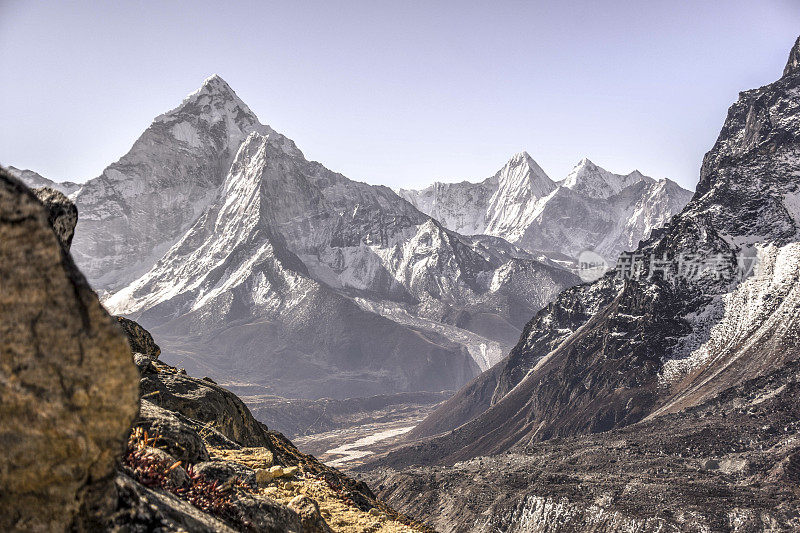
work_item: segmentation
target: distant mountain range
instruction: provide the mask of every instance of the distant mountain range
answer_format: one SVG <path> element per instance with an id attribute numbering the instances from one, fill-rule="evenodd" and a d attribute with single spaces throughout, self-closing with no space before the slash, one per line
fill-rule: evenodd
<path id="1" fill-rule="evenodd" d="M 125 156 L 71 194 L 81 212 L 72 253 L 96 289 L 105 292 L 105 305 L 114 312 L 135 316 L 162 337 L 165 357 L 194 371 L 208 373 L 229 381 L 262 384 L 264 392 L 293 397 L 345 397 L 403 391 L 455 389 L 503 357 L 518 338 L 526 318 L 579 278 L 558 264 L 490 236 L 462 236 L 442 226 L 385 187 L 357 183 L 305 159 L 292 141 L 261 123 L 222 79 L 214 75 L 175 109 L 156 118 Z"/>
<path id="2" fill-rule="evenodd" d="M 436 183 L 422 190 L 400 190 L 399 194 L 425 213 L 438 220 L 446 227 L 462 234 L 486 234 L 501 237 L 531 252 L 555 252 L 576 258 L 583 251 L 593 251 L 601 255 L 612 267 L 621 252 L 633 249 L 655 229 L 662 226 L 688 202 L 692 194 L 671 180 L 655 180 L 635 171 L 627 175 L 613 174 L 584 159 L 562 180 L 556 182 L 550 179 L 527 152 L 517 154 L 493 176 L 479 183 Z"/>
<path id="3" fill-rule="evenodd" d="M 21 180 L 28 186 L 32 188 L 45 187 L 50 187 L 59 191 L 68 196 L 72 195 L 81 188 L 80 184 L 67 181 L 62 182 L 58 182 L 48 179 L 33 171 L 29 170 L 23 170 L 10 166 L 7 169 L 10 174 Z"/>
<path id="4" fill-rule="evenodd" d="M 126 154 L 85 185 L 55 184 L 30 171 L 16 171 L 28 184 L 57 186 L 72 196 L 81 212 L 72 248 L 76 261 L 112 312 L 137 318 L 161 338 L 165 358 L 195 373 L 207 373 L 228 382 L 260 385 L 264 393 L 293 397 L 347 397 L 406 391 L 456 389 L 503 358 L 518 340 L 526 321 L 564 290 L 581 282 L 575 274 L 575 258 L 582 249 L 598 250 L 611 260 L 620 250 L 630 247 L 681 208 L 689 193 L 667 180 L 657 182 L 636 172 L 626 176 L 613 175 L 585 161 L 562 182 L 552 182 L 526 152 L 513 157 L 497 175 L 479 184 L 436 185 L 424 191 L 396 193 L 386 187 L 358 183 L 305 158 L 294 142 L 263 124 L 223 79 L 214 75 L 174 109 L 157 117 Z"/>

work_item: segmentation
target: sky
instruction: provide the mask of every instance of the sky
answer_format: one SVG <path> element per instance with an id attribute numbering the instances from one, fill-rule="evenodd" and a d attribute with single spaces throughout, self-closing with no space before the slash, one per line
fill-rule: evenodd
<path id="1" fill-rule="evenodd" d="M 420 187 L 435 181 L 479 180 L 492 175 L 515 153 L 526 149 L 553 179 L 562 179 L 582 157 L 619 174 L 637 169 L 656 178 L 667 177 L 694 189 L 703 155 L 714 144 L 728 109 L 740 91 L 770 83 L 780 76 L 790 49 L 800 31 L 799 0 L 588 1 L 324 1 L 190 2 L 168 1 L 93 2 L 0 0 L 0 164 L 32 169 L 55 180 L 87 181 L 123 155 L 157 115 L 175 107 L 213 73 L 223 77 L 264 123 L 292 138 L 307 157 L 357 180 L 394 187 Z"/>

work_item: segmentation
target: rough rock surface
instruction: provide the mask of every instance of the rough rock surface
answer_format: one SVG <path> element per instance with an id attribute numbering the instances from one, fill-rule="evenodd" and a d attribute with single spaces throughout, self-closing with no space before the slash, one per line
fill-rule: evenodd
<path id="1" fill-rule="evenodd" d="M 155 342 L 151 334 L 144 328 L 136 322 L 124 317 L 118 316 L 116 319 L 126 335 L 131 349 L 135 353 L 140 353 L 156 359 L 161 355 L 161 349 Z"/>
<path id="2" fill-rule="evenodd" d="M 161 407 L 202 423 L 210 425 L 229 439 L 245 446 L 265 446 L 268 440 L 267 433 L 263 425 L 255 419 L 242 401 L 235 395 L 223 388 L 208 381 L 180 374 L 165 374 L 159 373 L 143 376 L 140 385 L 142 394 Z"/>
<path id="3" fill-rule="evenodd" d="M 48 210 L 48 219 L 56 234 L 60 242 L 66 249 L 70 248 L 74 234 L 74 230 L 78 220 L 78 210 L 74 203 L 61 192 L 55 189 L 47 187 L 35 188 L 33 192 Z"/>
<path id="4" fill-rule="evenodd" d="M 160 407 L 149 401 L 143 400 L 141 406 L 140 414 L 135 426 L 145 428 L 155 440 L 155 445 L 162 447 L 176 459 L 189 463 L 196 463 L 209 460 L 209 455 L 204 442 L 196 427 L 182 415 Z"/>
<path id="5" fill-rule="evenodd" d="M 106 525 L 107 530 L 116 532 L 147 533 L 152 531 L 173 532 L 189 531 L 203 533 L 239 533 L 223 521 L 205 513 L 191 504 L 165 491 L 149 488 L 133 480 L 125 474 L 119 474 L 115 480 L 119 498 L 119 509 L 111 516 Z"/>
<path id="6" fill-rule="evenodd" d="M 304 495 L 298 495 L 289 502 L 288 507 L 298 513 L 301 519 L 302 528 L 309 533 L 330 533 L 331 529 L 322 517 L 317 502 L 310 498 Z"/>
<path id="7" fill-rule="evenodd" d="M 800 419 L 800 362 L 792 362 L 768 375 L 724 391 L 719 397 L 689 410 L 604 433 L 557 439 L 515 447 L 505 454 L 474 459 L 446 467 L 366 470 L 366 479 L 389 504 L 426 521 L 440 532 L 584 532 L 607 533 L 619 531 L 652 532 L 718 531 L 752 532 L 771 531 L 797 531 L 800 526 L 800 471 L 798 467 Z"/>
<path id="8" fill-rule="evenodd" d="M 77 529 L 87 527 L 113 496 L 112 476 L 116 459 L 121 454 L 128 430 L 138 408 L 137 371 L 124 338 L 72 261 L 49 222 L 51 214 L 26 186 L 0 169 L 0 340 L 0 488 L 0 530 L 63 531 L 74 522 Z M 72 211 L 66 206 L 67 222 Z M 70 225 L 59 224 L 58 232 Z"/>

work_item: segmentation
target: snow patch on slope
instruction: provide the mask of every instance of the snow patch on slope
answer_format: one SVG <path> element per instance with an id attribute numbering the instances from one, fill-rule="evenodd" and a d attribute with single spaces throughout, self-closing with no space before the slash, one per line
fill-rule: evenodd
<path id="1" fill-rule="evenodd" d="M 738 351 L 744 353 L 749 346 L 761 338 L 755 331 L 765 331 L 800 311 L 800 243 L 794 242 L 781 247 L 771 244 L 756 244 L 757 261 L 752 275 L 740 283 L 727 294 L 714 296 L 712 302 L 704 308 L 701 313 L 687 316 L 694 330 L 682 340 L 665 363 L 659 379 L 661 384 L 665 385 L 675 381 L 702 365 L 711 364 L 718 358 Z"/>

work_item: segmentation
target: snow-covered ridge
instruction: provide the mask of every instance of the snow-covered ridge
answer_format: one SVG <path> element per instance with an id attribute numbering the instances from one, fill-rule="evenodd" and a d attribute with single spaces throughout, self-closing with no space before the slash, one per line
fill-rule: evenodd
<path id="1" fill-rule="evenodd" d="M 399 194 L 422 211 L 440 221 L 448 228 L 463 234 L 485 234 L 499 236 L 532 252 L 541 251 L 556 252 L 574 257 L 584 250 L 593 250 L 603 255 L 608 263 L 613 264 L 622 251 L 634 249 L 639 242 L 681 210 L 693 194 L 667 179 L 656 180 L 636 171 L 623 175 L 610 173 L 584 158 L 564 179 L 556 182 L 550 179 L 526 151 L 514 155 L 498 173 L 482 182 L 436 183 L 422 190 L 400 190 Z"/>
<path id="2" fill-rule="evenodd" d="M 19 169 L 10 165 L 7 169 L 11 175 L 15 176 L 28 186 L 32 188 L 49 187 L 61 192 L 69 197 L 73 197 L 81 188 L 80 184 L 67 181 L 61 182 L 57 182 L 46 178 L 34 171 L 25 169 Z"/>
<path id="3" fill-rule="evenodd" d="M 619 193 L 627 187 L 637 182 L 654 183 L 654 179 L 644 175 L 637 170 L 625 175 L 614 174 L 596 165 L 586 157 L 580 161 L 560 184 L 567 188 L 592 198 L 607 198 Z"/>

